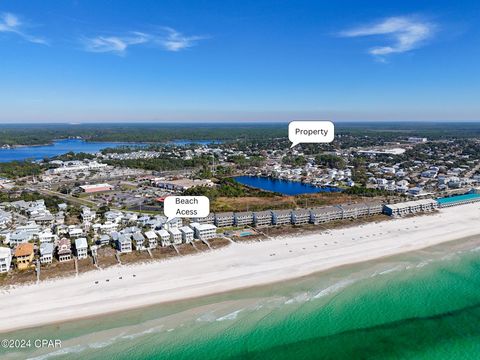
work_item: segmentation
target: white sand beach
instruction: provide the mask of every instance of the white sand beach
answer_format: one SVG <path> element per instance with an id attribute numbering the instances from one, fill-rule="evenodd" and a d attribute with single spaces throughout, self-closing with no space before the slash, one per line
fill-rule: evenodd
<path id="1" fill-rule="evenodd" d="M 415 250 L 458 239 L 480 235 L 480 203 L 443 209 L 435 214 L 362 225 L 355 227 L 325 231 L 303 235 L 290 235 L 260 242 L 234 244 L 218 250 L 151 263 L 126 266 L 120 265 L 101 270 L 92 271 L 75 277 L 42 282 L 35 284 L 0 290 L 0 302 L 3 310 L 0 314 L 0 332 L 92 316 L 165 302 L 173 301 L 290 279 L 335 267 Z"/>

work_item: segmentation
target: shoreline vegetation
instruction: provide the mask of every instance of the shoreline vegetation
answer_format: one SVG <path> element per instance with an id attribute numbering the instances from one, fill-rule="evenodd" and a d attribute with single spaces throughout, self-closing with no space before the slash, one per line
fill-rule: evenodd
<path id="1" fill-rule="evenodd" d="M 293 279 L 341 266 L 372 260 L 425 248 L 435 245 L 480 235 L 478 224 L 479 213 L 478 203 L 440 210 L 435 214 L 362 224 L 354 227 L 330 229 L 312 233 L 275 235 L 262 242 L 234 243 L 212 251 L 169 259 L 164 261 L 130 265 L 117 265 L 98 271 L 90 271 L 77 276 L 41 282 L 34 285 L 17 286 L 1 290 L 0 302 L 12 311 L 0 314 L 0 332 L 5 332 L 116 312 L 162 303 L 199 297 Z"/>

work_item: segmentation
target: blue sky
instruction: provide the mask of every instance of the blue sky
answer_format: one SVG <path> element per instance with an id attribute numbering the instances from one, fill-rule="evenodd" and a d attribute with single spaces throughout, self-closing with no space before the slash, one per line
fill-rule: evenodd
<path id="1" fill-rule="evenodd" d="M 476 1 L 292 1 L 229 1 L 146 1 L 106 0 L 76 1 L 56 1 L 0 0 L 0 122 L 172 121 L 286 121 L 296 119 L 373 120 L 480 120 L 480 4 Z"/>

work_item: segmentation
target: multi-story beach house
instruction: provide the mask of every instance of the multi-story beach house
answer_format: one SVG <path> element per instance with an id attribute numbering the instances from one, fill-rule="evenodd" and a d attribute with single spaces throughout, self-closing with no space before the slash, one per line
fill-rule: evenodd
<path id="1" fill-rule="evenodd" d="M 75 239 L 75 245 L 76 255 L 78 259 L 86 259 L 88 256 L 88 246 L 87 239 L 84 237 L 80 238 Z"/>
<path id="2" fill-rule="evenodd" d="M 300 225 L 308 223 L 310 220 L 310 211 L 306 209 L 300 209 L 298 210 L 293 210 L 291 213 L 291 218 L 292 224 L 296 225 Z"/>
<path id="3" fill-rule="evenodd" d="M 32 266 L 32 262 L 34 258 L 34 247 L 32 243 L 22 243 L 17 246 L 15 250 L 16 265 L 19 270 L 25 270 L 31 267 Z"/>
<path id="4" fill-rule="evenodd" d="M 182 235 L 182 241 L 185 243 L 189 243 L 193 241 L 194 237 L 194 230 L 187 226 L 184 226 L 179 229 Z"/>
<path id="5" fill-rule="evenodd" d="M 208 224 L 190 223 L 190 227 L 194 230 L 195 239 L 196 238 L 200 240 L 208 240 L 213 238 L 216 237 L 216 230 L 217 230 L 216 226 L 212 224 Z"/>
<path id="6" fill-rule="evenodd" d="M 157 233 L 160 238 L 160 243 L 162 247 L 171 245 L 170 238 L 170 233 L 164 229 L 159 229 L 161 230 L 157 230 Z"/>
<path id="7" fill-rule="evenodd" d="M 146 245 L 145 238 L 141 232 L 139 231 L 134 233 L 133 233 L 132 237 L 135 250 L 144 250 L 146 249 Z"/>
<path id="8" fill-rule="evenodd" d="M 57 248 L 57 253 L 59 261 L 62 262 L 70 261 L 72 258 L 71 243 L 69 239 L 65 238 L 61 238 L 59 241 Z"/>
<path id="9" fill-rule="evenodd" d="M 168 220 L 164 223 L 163 228 L 167 230 L 174 229 L 178 229 L 181 225 L 182 227 L 182 219 L 180 218 L 171 218 L 173 219 Z"/>
<path id="10" fill-rule="evenodd" d="M 37 234 L 38 240 L 41 242 L 39 243 L 48 242 L 52 242 L 56 240 L 57 236 L 55 234 L 54 235 L 50 229 L 46 229 Z"/>
<path id="11" fill-rule="evenodd" d="M 271 211 L 272 215 L 272 224 L 277 226 L 282 225 L 291 224 L 291 211 L 289 210 L 273 210 Z"/>
<path id="12" fill-rule="evenodd" d="M 111 236 L 107 234 L 103 234 L 97 239 L 96 243 L 101 246 L 109 245 L 111 240 Z"/>
<path id="13" fill-rule="evenodd" d="M 7 239 L 10 245 L 10 246 L 14 247 L 20 244 L 25 243 L 33 239 L 33 233 L 27 232 L 29 231 L 19 230 L 18 229 L 8 234 L 7 235 Z"/>
<path id="14" fill-rule="evenodd" d="M 79 227 L 72 225 L 68 227 L 68 233 L 71 238 L 76 238 L 84 236 L 84 234 L 83 230 Z"/>
<path id="15" fill-rule="evenodd" d="M 214 224 L 218 227 L 224 227 L 233 226 L 234 224 L 234 213 L 232 212 L 226 212 L 222 213 L 215 213 L 215 220 Z"/>
<path id="16" fill-rule="evenodd" d="M 254 218 L 253 217 L 253 212 L 249 211 L 245 211 L 247 212 L 236 212 L 234 215 L 234 223 L 236 226 L 240 226 L 253 225 Z"/>
<path id="17" fill-rule="evenodd" d="M 272 212 L 270 211 L 259 211 L 253 213 L 253 221 L 255 226 L 258 227 L 264 226 L 268 226 L 272 224 Z"/>
<path id="18" fill-rule="evenodd" d="M 12 256 L 11 249 L 6 247 L 0 247 L 0 273 L 5 273 L 9 271 L 11 266 L 12 258 Z"/>
<path id="19" fill-rule="evenodd" d="M 87 222 L 91 222 L 95 220 L 96 216 L 96 212 L 87 207 L 83 207 L 82 210 L 81 215 L 82 221 Z"/>
<path id="20" fill-rule="evenodd" d="M 54 248 L 53 243 L 49 242 L 45 242 L 40 244 L 40 260 L 41 264 L 47 264 L 52 263 L 53 259 L 54 252 Z"/>
<path id="21" fill-rule="evenodd" d="M 313 208 L 310 212 L 310 222 L 314 224 L 319 224 L 328 222 L 340 219 L 342 219 L 342 209 L 336 206 L 328 206 L 324 207 Z"/>
<path id="22" fill-rule="evenodd" d="M 158 237 L 154 230 L 150 230 L 145 232 L 145 236 L 147 241 L 148 241 L 148 247 L 151 249 L 156 248 L 157 246 Z"/>
<path id="23" fill-rule="evenodd" d="M 177 228 L 172 228 L 167 231 L 170 233 L 170 239 L 172 244 L 181 244 L 182 242 L 182 235 L 181 231 Z"/>
<path id="24" fill-rule="evenodd" d="M 116 239 L 117 246 L 117 250 L 122 253 L 128 253 L 132 252 L 132 244 L 131 237 L 127 235 L 123 234 L 119 234 L 117 240 Z"/>

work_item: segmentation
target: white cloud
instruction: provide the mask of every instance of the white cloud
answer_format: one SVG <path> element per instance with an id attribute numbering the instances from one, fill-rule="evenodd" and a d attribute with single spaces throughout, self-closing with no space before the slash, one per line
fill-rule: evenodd
<path id="1" fill-rule="evenodd" d="M 110 52 L 119 55 L 124 55 L 130 46 L 145 44 L 150 44 L 159 46 L 166 51 L 177 52 L 196 45 L 198 40 L 204 39 L 204 37 L 198 36 L 186 36 L 174 29 L 166 27 L 159 33 L 132 32 L 127 36 L 98 36 L 90 38 L 86 38 L 82 39 L 85 51 L 94 52 Z"/>
<path id="2" fill-rule="evenodd" d="M 392 44 L 383 46 L 377 46 L 367 50 L 370 54 L 383 59 L 388 55 L 396 53 L 402 53 L 410 51 L 419 47 L 427 40 L 433 36 L 436 27 L 434 24 L 412 17 L 390 17 L 372 25 L 355 28 L 341 32 L 339 36 L 348 37 L 359 37 L 381 35 L 389 36 L 392 40 Z"/>
<path id="3" fill-rule="evenodd" d="M 25 24 L 21 22 L 17 15 L 10 13 L 0 13 L 0 33 L 10 33 L 15 34 L 27 41 L 38 44 L 48 45 L 48 42 L 43 38 L 31 35 L 25 32 L 24 27 L 25 29 Z"/>
<path id="4" fill-rule="evenodd" d="M 171 28 L 166 27 L 164 29 L 167 35 L 156 37 L 155 42 L 162 46 L 165 50 L 175 52 L 194 46 L 198 40 L 204 39 L 204 37 L 198 36 L 186 36 L 179 32 Z"/>
<path id="5" fill-rule="evenodd" d="M 111 36 L 98 36 L 93 38 L 89 38 L 83 39 L 86 51 L 95 52 L 111 52 L 123 55 L 129 46 L 141 44 L 145 43 L 149 41 L 148 35 L 139 32 L 135 32 L 130 35 L 125 37 Z"/>

